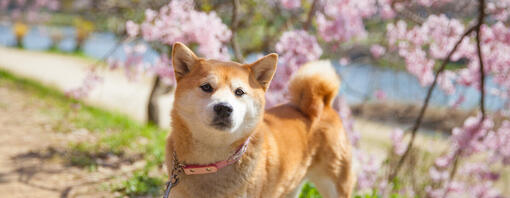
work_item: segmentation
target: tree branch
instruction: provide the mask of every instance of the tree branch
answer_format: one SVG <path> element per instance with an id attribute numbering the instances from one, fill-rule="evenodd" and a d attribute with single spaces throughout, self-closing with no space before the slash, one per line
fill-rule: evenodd
<path id="1" fill-rule="evenodd" d="M 307 19 L 303 26 L 303 29 L 307 31 L 311 25 L 313 17 L 314 17 L 316 9 L 318 2 L 318 0 L 314 0 L 312 3 L 312 4 L 307 16 Z"/>
<path id="2" fill-rule="evenodd" d="M 480 108 L 482 115 L 481 123 L 485 118 L 485 75 L 483 57 L 481 46 L 481 27 L 483 23 L 486 14 L 485 11 L 485 0 L 479 0 L 479 13 L 477 28 L 476 32 L 478 33 L 476 34 L 477 52 L 479 61 L 480 83 L 480 90 L 481 94 L 480 99 Z"/>
<path id="3" fill-rule="evenodd" d="M 242 63 L 244 63 L 244 59 L 236 39 L 237 31 L 239 22 L 238 18 L 239 6 L 240 5 L 239 0 L 232 0 L 232 8 L 233 6 L 232 15 L 231 30 L 232 32 L 231 43 L 234 53 L 236 60 Z"/>
<path id="4" fill-rule="evenodd" d="M 485 120 L 485 101 L 484 103 L 485 97 L 485 75 L 483 57 L 481 46 L 481 27 L 484 23 L 485 15 L 486 17 L 485 8 L 485 0 L 479 0 L 479 14 L 477 24 L 475 25 L 476 29 L 476 34 L 477 54 L 479 62 L 480 82 L 480 89 L 481 93 L 480 100 L 480 110 L 482 114 L 479 127 L 481 127 L 482 122 Z M 459 161 L 460 155 L 462 155 L 462 150 L 458 150 L 455 154 L 453 167 L 450 173 L 447 185 L 453 180 L 457 172 Z M 449 191 L 446 191 L 443 197 L 446 197 Z"/>
<path id="5" fill-rule="evenodd" d="M 450 51 L 446 57 L 443 61 L 436 73 L 432 84 L 429 88 L 425 99 L 419 113 L 418 117 L 415 122 L 411 130 L 411 139 L 408 144 L 405 152 L 400 159 L 398 163 L 393 172 L 390 173 L 388 179 L 390 182 L 395 178 L 399 171 L 403 163 L 409 154 L 410 151 L 413 146 L 415 139 L 417 131 L 421 125 L 425 113 L 430 101 L 432 94 L 433 90 L 437 83 L 439 75 L 444 71 L 448 62 L 450 61 L 451 57 L 457 49 L 463 39 L 475 30 L 476 30 L 477 26 L 473 26 L 466 31 L 458 40 L 451 51 Z"/>

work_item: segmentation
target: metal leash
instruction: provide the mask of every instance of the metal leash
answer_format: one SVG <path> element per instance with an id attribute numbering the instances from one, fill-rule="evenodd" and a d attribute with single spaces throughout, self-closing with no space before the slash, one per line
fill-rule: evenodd
<path id="1" fill-rule="evenodd" d="M 173 168 L 171 172 L 171 176 L 169 180 L 166 185 L 166 189 L 165 191 L 164 198 L 168 198 L 170 193 L 171 189 L 177 185 L 180 179 L 179 173 L 183 172 L 183 169 L 184 165 L 178 162 L 177 157 L 175 151 L 173 153 Z"/>

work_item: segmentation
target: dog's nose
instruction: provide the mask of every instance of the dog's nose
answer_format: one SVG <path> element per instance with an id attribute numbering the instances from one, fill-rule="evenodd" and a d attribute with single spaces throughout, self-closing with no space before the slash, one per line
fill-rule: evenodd
<path id="1" fill-rule="evenodd" d="M 218 103 L 220 104 L 216 104 L 213 108 L 217 115 L 223 117 L 229 117 L 231 114 L 233 110 L 232 106 L 230 104 L 226 103 Z"/>

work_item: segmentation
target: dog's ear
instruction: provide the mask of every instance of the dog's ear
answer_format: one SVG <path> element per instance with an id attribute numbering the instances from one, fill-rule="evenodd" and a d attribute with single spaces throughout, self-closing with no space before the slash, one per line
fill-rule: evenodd
<path id="1" fill-rule="evenodd" d="M 265 56 L 261 58 L 255 62 L 250 65 L 251 72 L 254 77 L 258 82 L 259 84 L 263 86 L 264 90 L 267 90 L 272 79 L 275 73 L 278 60 L 278 56 L 275 52 Z"/>
<path id="2" fill-rule="evenodd" d="M 173 45 L 172 56 L 172 62 L 175 74 L 175 77 L 178 82 L 185 74 L 186 74 L 191 71 L 192 68 L 198 58 L 190 49 L 183 44 L 179 42 L 177 42 Z"/>

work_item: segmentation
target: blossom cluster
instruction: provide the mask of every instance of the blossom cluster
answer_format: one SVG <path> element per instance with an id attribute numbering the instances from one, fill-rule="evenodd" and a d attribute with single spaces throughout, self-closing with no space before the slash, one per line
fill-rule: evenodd
<path id="1" fill-rule="evenodd" d="M 105 80 L 100 76 L 99 76 L 95 70 L 90 70 L 87 74 L 83 81 L 83 83 L 78 87 L 67 91 L 66 94 L 68 96 L 75 99 L 79 99 L 88 96 L 93 89 L 98 85 L 102 83 Z"/>
<path id="2" fill-rule="evenodd" d="M 301 7 L 301 0 L 280 0 L 280 2 L 283 8 L 291 10 L 296 9 Z"/>
<path id="3" fill-rule="evenodd" d="M 141 33 L 142 38 L 147 41 L 158 41 L 171 46 L 174 42 L 193 43 L 198 45 L 198 52 L 202 55 L 208 58 L 212 58 L 224 60 L 229 60 L 230 56 L 225 43 L 229 41 L 232 33 L 229 29 L 213 11 L 208 13 L 194 10 L 194 2 L 191 0 L 175 0 L 160 8 L 158 12 L 149 9 L 145 11 L 145 21 L 139 25 L 131 21 L 127 21 L 126 28 L 129 36 L 133 37 Z"/>
<path id="4" fill-rule="evenodd" d="M 430 168 L 429 173 L 433 183 L 426 188 L 429 197 L 474 197 L 478 198 L 483 197 L 501 197 L 500 192 L 495 188 L 494 183 L 500 179 L 499 173 L 494 171 L 492 167 L 499 165 L 507 166 L 510 165 L 510 149 L 508 145 L 510 141 L 510 122 L 505 120 L 498 129 L 494 131 L 494 122 L 489 118 L 482 119 L 482 115 L 477 116 L 466 119 L 463 127 L 453 129 L 452 134 L 450 138 L 451 146 L 449 151 L 435 160 L 435 164 Z M 451 178 L 448 171 L 449 167 L 453 167 L 458 157 L 468 157 L 475 155 L 481 155 L 487 159 L 483 162 L 470 162 L 462 164 L 459 168 L 460 175 L 457 179 Z"/>
<path id="5" fill-rule="evenodd" d="M 266 94 L 267 102 L 266 101 L 267 106 L 272 106 L 286 101 L 286 94 L 285 89 L 292 74 L 300 67 L 304 64 L 311 61 L 318 60 L 322 53 L 322 50 L 317 41 L 316 37 L 303 30 L 295 30 L 289 31 L 283 33 L 275 47 L 276 51 L 279 55 L 279 66 L 273 79 L 270 86 L 270 91 Z"/>
<path id="6" fill-rule="evenodd" d="M 387 37 L 390 50 L 397 51 L 400 56 L 405 60 L 407 70 L 412 74 L 417 77 L 422 86 L 426 86 L 430 85 L 435 77 L 433 71 L 435 64 L 444 60 L 466 29 L 462 23 L 455 19 L 451 19 L 443 15 L 438 16 L 432 15 L 420 26 L 416 26 L 409 28 L 404 21 L 400 21 L 395 24 L 388 24 L 387 29 Z M 505 54 L 510 53 L 510 29 L 501 22 L 498 22 L 491 26 L 482 25 L 481 38 L 482 51 L 486 75 L 494 75 L 494 81 L 501 87 L 499 94 L 502 98 L 508 98 L 510 85 L 510 66 L 510 57 Z M 480 67 L 477 52 L 476 42 L 474 38 L 475 32 L 464 38 L 460 43 L 458 48 L 452 56 L 450 61 L 458 61 L 462 58 L 468 60 L 467 67 L 456 71 L 447 71 L 441 74 L 438 78 L 438 82 L 441 88 L 448 94 L 453 94 L 455 90 L 454 82 L 467 86 L 471 86 L 480 89 Z"/>
<path id="7" fill-rule="evenodd" d="M 387 39 L 390 50 L 397 51 L 400 56 L 404 58 L 408 72 L 417 77 L 422 86 L 426 86 L 431 84 L 434 78 L 433 70 L 436 62 L 435 59 L 444 58 L 452 48 L 458 38 L 464 32 L 464 26 L 455 19 L 448 19 L 445 15 L 437 16 L 431 15 L 422 26 L 418 26 L 408 29 L 405 21 L 399 21 L 395 24 L 387 24 Z M 425 49 L 425 45 L 430 45 L 429 50 Z M 445 78 L 445 83 L 447 82 Z"/>
<path id="8" fill-rule="evenodd" d="M 231 32 L 229 29 L 214 12 L 201 12 L 194 9 L 194 2 L 191 0 L 175 0 L 163 6 L 157 12 L 148 8 L 145 12 L 145 20 L 140 24 L 130 21 L 126 21 L 126 32 L 130 38 L 134 39 L 140 37 L 147 42 L 153 42 L 162 43 L 170 46 L 176 42 L 182 42 L 188 44 L 196 44 L 200 55 L 205 57 L 223 60 L 230 60 L 230 55 L 225 44 L 230 40 Z M 127 46 L 123 48 L 126 55 L 125 60 L 111 59 L 109 61 L 111 70 L 121 66 L 123 67 L 127 77 L 131 80 L 136 80 L 139 75 L 146 72 L 157 74 L 166 84 L 172 84 L 174 75 L 170 60 L 167 54 L 161 52 L 158 58 L 153 62 L 145 62 L 144 55 L 148 49 L 144 42 L 133 45 L 135 47 Z"/>
<path id="9" fill-rule="evenodd" d="M 371 16 L 376 13 L 376 1 L 372 0 L 367 1 L 347 0 L 329 0 L 323 2 L 322 5 L 324 11 L 317 14 L 317 26 L 319 35 L 326 41 L 329 42 L 335 41 L 342 42 L 347 41 L 355 37 L 362 37 L 366 35 L 366 32 L 363 20 L 365 18 Z"/>
<path id="10" fill-rule="evenodd" d="M 496 19 L 500 21 L 504 21 L 508 19 L 510 16 L 510 0 L 494 0 L 488 2 L 487 6 L 489 13 L 493 15 L 495 18 Z"/>

